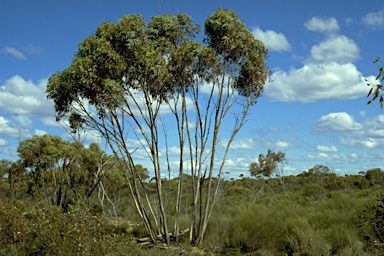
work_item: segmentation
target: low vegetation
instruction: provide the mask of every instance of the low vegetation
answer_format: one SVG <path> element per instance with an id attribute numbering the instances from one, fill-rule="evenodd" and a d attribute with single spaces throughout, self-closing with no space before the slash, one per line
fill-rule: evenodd
<path id="1" fill-rule="evenodd" d="M 67 143 L 49 135 L 33 138 L 35 143 L 39 138 L 47 144 L 54 139 L 62 145 L 57 153 L 52 147 L 43 154 L 34 154 L 35 158 L 21 154 L 19 161 L 0 160 L 0 255 L 202 255 L 206 254 L 219 255 L 382 255 L 384 247 L 383 225 L 384 215 L 384 202 L 383 198 L 384 172 L 379 169 L 372 169 L 358 175 L 338 176 L 322 165 L 318 165 L 297 176 L 285 176 L 283 185 L 280 177 L 239 178 L 230 180 L 222 180 L 214 210 L 201 249 L 194 248 L 190 245 L 188 233 L 181 235 L 178 242 L 172 241 L 172 247 L 168 248 L 161 243 L 143 245 L 136 240 L 147 236 L 146 230 L 130 196 L 127 182 L 109 157 L 96 145 L 86 149 L 78 143 Z M 178 180 L 163 179 L 162 184 L 166 192 L 165 209 L 171 220 L 176 217 L 174 201 L 167 199 L 176 196 Z M 138 165 L 137 169 L 146 181 L 144 185 L 152 201 L 156 201 L 156 185 L 148 178 L 148 172 L 145 167 Z M 182 203 L 179 217 L 182 230 L 189 228 L 191 205 Z M 185 185 L 181 202 L 186 202 L 193 196 Z M 100 174 L 100 169 L 90 163 L 94 161 L 100 163 L 108 170 Z M 66 152 L 67 166 L 62 168 L 64 160 L 57 157 L 60 152 Z M 19 153 L 26 149 L 28 140 L 20 143 Z M 72 146 L 76 148 L 76 159 L 70 155 Z M 187 181 L 191 176 L 184 175 Z"/>

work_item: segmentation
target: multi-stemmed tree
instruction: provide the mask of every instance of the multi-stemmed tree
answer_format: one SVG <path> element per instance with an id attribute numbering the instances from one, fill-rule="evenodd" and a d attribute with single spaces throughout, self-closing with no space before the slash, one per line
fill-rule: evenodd
<path id="1" fill-rule="evenodd" d="M 285 157 L 285 153 L 281 152 L 282 151 L 277 152 L 277 153 L 270 149 L 268 149 L 267 155 L 259 154 L 258 162 L 254 162 L 250 164 L 249 169 L 251 175 L 260 178 L 268 178 L 273 175 L 279 179 L 283 188 L 285 194 L 286 192 L 284 180 L 284 164 L 287 164 L 288 161 Z"/>
<path id="2" fill-rule="evenodd" d="M 57 120 L 68 118 L 72 129 L 76 130 L 80 129 L 97 131 L 105 140 L 116 157 L 125 176 L 134 202 L 153 243 L 160 238 L 169 245 L 169 225 L 164 204 L 164 194 L 161 179 L 170 168 L 170 160 L 167 152 L 166 157 L 160 157 L 159 150 L 165 147 L 168 153 L 169 130 L 172 125 L 177 129 L 179 150 L 178 191 L 176 201 L 174 232 L 176 239 L 179 233 L 179 218 L 183 187 L 183 175 L 187 166 L 191 172 L 192 204 L 190 231 L 191 242 L 201 244 L 213 208 L 225 162 L 232 142 L 239 131 L 245 124 L 250 110 L 261 94 L 270 72 L 265 63 L 267 50 L 263 43 L 255 38 L 233 11 L 219 9 L 205 21 L 205 38 L 202 43 L 194 40 L 195 35 L 199 32 L 199 27 L 185 14 L 156 16 L 147 23 L 140 15 L 131 15 L 120 18 L 117 24 L 106 22 L 101 24 L 95 33 L 81 42 L 70 66 L 63 71 L 53 74 L 48 81 L 47 92 L 48 98 L 54 101 Z M 128 144 L 128 140 L 133 138 L 141 143 L 141 150 L 145 151 L 151 161 L 156 183 L 157 197 L 156 208 L 149 198 L 144 183 L 134 167 L 135 155 L 138 149 Z M 164 122 L 164 112 L 171 112 L 175 119 L 174 123 Z M 225 139 L 226 143 L 222 155 L 218 151 L 219 136 Z M 224 121 L 226 132 L 222 129 Z M 164 172 L 163 166 L 168 166 Z"/>
<path id="3" fill-rule="evenodd" d="M 114 159 L 103 152 L 96 143 L 92 143 L 87 149 L 78 141 L 72 143 L 61 139 L 61 137 L 46 134 L 42 136 L 37 136 L 21 141 L 18 147 L 18 154 L 20 158 L 20 163 L 26 173 L 30 178 L 28 191 L 32 196 L 51 200 L 52 203 L 59 206 L 63 206 L 65 199 L 70 197 L 74 201 L 89 200 L 102 183 L 108 170 L 113 167 Z"/>

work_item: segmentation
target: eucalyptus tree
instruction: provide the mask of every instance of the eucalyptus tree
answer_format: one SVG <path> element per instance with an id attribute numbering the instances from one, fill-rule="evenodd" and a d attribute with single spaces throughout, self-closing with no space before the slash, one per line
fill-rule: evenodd
<path id="1" fill-rule="evenodd" d="M 284 153 L 280 151 L 275 153 L 272 149 L 268 149 L 267 155 L 259 154 L 258 162 L 254 162 L 250 164 L 249 169 L 251 176 L 254 176 L 258 178 L 267 177 L 269 178 L 273 175 L 279 179 L 283 187 L 285 194 L 286 192 L 284 180 L 284 164 L 287 164 L 287 160 Z"/>
<path id="2" fill-rule="evenodd" d="M 42 136 L 36 136 L 19 142 L 18 151 L 21 165 L 27 169 L 27 175 L 31 177 L 32 181 L 29 185 L 29 191 L 33 196 L 38 195 L 45 199 L 50 199 L 54 204 L 62 206 L 64 202 L 64 198 L 69 197 L 68 192 L 71 192 L 74 201 L 85 200 L 89 200 L 93 193 L 98 188 L 101 181 L 105 174 L 113 163 L 113 162 L 99 147 L 96 143 L 92 143 L 89 148 L 85 148 L 80 142 L 75 142 L 71 143 L 60 138 L 62 137 L 46 134 Z"/>
<path id="3" fill-rule="evenodd" d="M 50 198 L 54 204 L 61 205 L 64 194 L 64 185 L 66 174 L 66 169 L 71 161 L 71 160 L 66 153 L 70 147 L 70 143 L 62 140 L 59 136 L 52 136 L 47 134 L 42 136 L 37 136 L 21 141 L 17 149 L 19 157 L 23 167 L 27 169 L 27 174 L 33 179 L 29 184 L 28 193 L 34 196 L 39 195 L 43 198 Z M 50 187 L 54 190 L 52 192 Z"/>
<path id="4" fill-rule="evenodd" d="M 11 202 L 14 200 L 16 192 L 19 190 L 21 190 L 20 186 L 15 185 L 22 180 L 22 177 L 24 173 L 24 169 L 22 168 L 21 163 L 20 161 L 12 161 L 5 159 L 1 159 L 0 162 L 0 184 L 4 181 L 8 181 L 9 186 L 9 190 L 8 191 L 4 190 L 5 194 L 9 198 Z"/>
<path id="5" fill-rule="evenodd" d="M 248 114 L 262 92 L 270 73 L 265 63 L 267 50 L 261 41 L 257 40 L 233 11 L 219 9 L 205 21 L 205 40 L 201 42 L 193 40 L 200 29 L 189 16 L 183 14 L 158 16 L 152 17 L 148 24 L 140 15 L 128 15 L 120 18 L 116 24 L 104 22 L 97 28 L 95 33 L 81 42 L 72 62 L 69 67 L 52 75 L 49 79 L 46 92 L 49 99 L 53 99 L 57 121 L 68 117 L 72 130 L 94 130 L 101 134 L 118 160 L 127 181 L 134 202 L 153 243 L 160 237 L 169 245 L 167 213 L 164 204 L 164 194 L 161 180 L 166 172 L 170 173 L 171 169 L 168 153 L 169 127 L 175 124 L 178 134 L 179 160 L 178 175 L 178 191 L 176 201 L 174 232 L 177 238 L 179 231 L 179 218 L 183 187 L 183 176 L 186 166 L 191 171 L 192 203 L 190 234 L 191 243 L 201 244 L 211 215 L 230 145 L 239 131 L 244 126 Z M 135 157 L 141 151 L 148 155 L 155 175 L 157 198 L 156 206 L 150 201 L 140 174 L 134 163 Z M 176 120 L 172 125 L 164 121 L 164 114 L 167 108 Z M 223 154 L 218 155 L 219 135 L 226 137 Z M 220 133 L 225 119 L 232 125 L 229 133 Z M 128 143 L 135 138 L 142 146 L 134 147 Z M 160 157 L 159 150 L 166 147 L 166 158 Z"/>

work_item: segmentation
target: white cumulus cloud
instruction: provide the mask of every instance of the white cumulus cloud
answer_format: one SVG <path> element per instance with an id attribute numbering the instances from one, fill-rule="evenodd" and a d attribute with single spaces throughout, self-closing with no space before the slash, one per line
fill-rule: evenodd
<path id="1" fill-rule="evenodd" d="M 364 126 L 359 123 L 355 122 L 354 117 L 345 112 L 335 112 L 337 113 L 332 113 L 322 116 L 317 122 L 315 126 L 317 130 L 326 131 L 354 131 L 361 130 Z"/>
<path id="2" fill-rule="evenodd" d="M 363 129 L 348 132 L 343 134 L 339 141 L 341 144 L 352 147 L 372 149 L 384 146 L 384 115 L 379 115 L 374 117 L 366 119 L 365 121 L 361 123 Z"/>
<path id="3" fill-rule="evenodd" d="M 374 79 L 374 77 L 364 77 L 353 62 L 360 58 L 360 50 L 356 42 L 346 36 L 333 33 L 328 33 L 324 40 L 313 46 L 312 46 L 309 57 L 304 60 L 302 67 L 292 68 L 289 70 L 274 70 L 272 77 L 273 82 L 267 85 L 265 92 L 272 100 L 286 102 L 300 102 L 302 103 L 315 102 L 323 100 L 347 100 L 354 99 L 367 95 L 369 88 L 366 87 L 365 78 Z M 322 19 L 314 17 L 305 25 L 308 29 L 316 31 L 331 32 L 339 31 L 336 18 Z"/>
<path id="4" fill-rule="evenodd" d="M 23 129 L 2 116 L 0 116 L 0 134 L 4 136 L 8 136 L 16 138 L 19 137 L 29 137 L 30 135 L 30 133 L 27 129 Z"/>
<path id="5" fill-rule="evenodd" d="M 272 30 L 268 30 L 264 31 L 262 30 L 258 27 L 257 27 L 252 30 L 252 32 L 256 39 L 261 40 L 267 47 L 270 51 L 278 51 L 276 52 L 288 51 L 292 48 L 291 47 L 285 35 L 281 33 L 276 32 Z"/>
<path id="6" fill-rule="evenodd" d="M 45 92 L 47 80 L 41 80 L 36 84 L 29 80 L 24 80 L 21 76 L 16 75 L 5 81 L 5 83 L 0 86 L 0 114 L 26 115 L 35 116 L 53 116 L 53 102 L 46 99 Z"/>
<path id="7" fill-rule="evenodd" d="M 336 36 L 331 36 L 326 40 L 312 47 L 311 52 L 312 58 L 317 61 L 324 62 L 335 62 L 343 64 L 345 63 L 352 62 L 356 61 L 360 56 L 360 51 L 358 45 L 351 39 L 347 37 L 342 35 Z"/>
<path id="8" fill-rule="evenodd" d="M 35 129 L 34 134 L 34 135 L 38 136 L 42 136 L 46 134 L 47 134 L 47 132 L 43 130 L 37 129 Z"/>
<path id="9" fill-rule="evenodd" d="M 334 17 L 326 18 L 312 17 L 309 21 L 304 24 L 304 25 L 307 29 L 311 31 L 315 31 L 325 33 L 329 33 L 334 32 L 339 30 L 338 22 L 337 21 Z"/>
<path id="10" fill-rule="evenodd" d="M 338 141 L 341 145 L 359 149 L 363 148 L 368 149 L 372 149 L 384 147 L 384 115 L 380 115 L 368 118 L 360 122 L 356 122 L 353 116 L 345 112 L 336 112 L 323 115 L 316 123 L 314 129 L 318 131 L 327 132 L 338 132 L 339 136 Z M 329 146 L 317 145 L 317 150 L 323 152 L 336 152 L 339 150 L 334 146 Z M 348 158 L 357 158 L 350 154 Z"/>
<path id="11" fill-rule="evenodd" d="M 333 62 L 328 63 L 309 63 L 298 69 L 292 69 L 287 72 L 281 70 L 275 71 L 272 75 L 273 82 L 267 85 L 265 92 L 272 100 L 286 102 L 299 102 L 306 103 L 332 99 L 345 100 L 358 98 L 364 96 L 369 92 L 363 76 L 357 69 L 355 65 L 350 63 L 340 64 Z"/>

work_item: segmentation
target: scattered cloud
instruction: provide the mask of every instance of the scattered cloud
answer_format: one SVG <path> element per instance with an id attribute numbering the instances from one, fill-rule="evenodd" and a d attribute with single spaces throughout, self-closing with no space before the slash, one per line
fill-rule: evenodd
<path id="1" fill-rule="evenodd" d="M 0 147 L 3 147 L 8 145 L 8 141 L 3 138 L 0 138 Z"/>
<path id="2" fill-rule="evenodd" d="M 362 17 L 361 21 L 362 23 L 363 24 L 371 27 L 376 29 L 380 29 L 384 28 L 384 9 L 381 10 L 377 12 L 371 12 Z"/>
<path id="3" fill-rule="evenodd" d="M 384 145 L 384 141 L 383 139 L 363 138 L 364 136 L 355 137 L 350 134 L 346 134 L 346 135 L 340 138 L 339 142 L 347 146 L 354 147 L 362 147 L 367 149 L 371 149 L 376 148 L 380 146 Z"/>
<path id="4" fill-rule="evenodd" d="M 26 56 L 20 51 L 13 47 L 5 47 L 1 49 L 1 52 L 4 54 L 6 54 L 18 59 L 25 60 L 27 60 Z"/>
<path id="5" fill-rule="evenodd" d="M 272 132 L 278 132 L 281 130 L 277 127 L 269 127 L 269 131 Z"/>
<path id="6" fill-rule="evenodd" d="M 382 147 L 384 147 L 384 115 L 379 115 L 365 120 L 359 123 L 355 121 L 353 116 L 345 112 L 335 112 L 337 113 L 332 113 L 322 116 L 316 123 L 314 128 L 318 131 L 329 132 L 341 132 L 338 141 L 341 145 L 358 148 L 372 149 Z M 333 146 L 327 147 L 328 146 L 317 145 L 317 150 L 324 152 L 338 152 L 337 148 Z"/>
<path id="7" fill-rule="evenodd" d="M 365 78 L 353 62 L 360 58 L 360 50 L 356 42 L 346 36 L 332 33 L 326 35 L 324 40 L 312 46 L 309 57 L 304 60 L 302 67 L 296 68 L 292 68 L 287 71 L 278 69 L 274 70 L 271 78 L 273 82 L 266 86 L 265 94 L 275 101 L 288 102 L 299 102 L 304 103 L 315 102 L 323 100 L 346 100 L 355 99 L 366 95 L 369 89 L 366 85 Z M 325 32 L 334 32 L 339 30 L 336 18 L 322 19 L 314 17 L 308 22 L 304 24 L 309 30 Z M 374 76 L 367 79 L 374 79 Z"/>
<path id="8" fill-rule="evenodd" d="M 325 33 L 330 33 L 335 32 L 339 30 L 339 28 L 337 20 L 333 17 L 331 17 L 327 19 L 326 18 L 312 17 L 309 21 L 304 24 L 304 25 L 307 29 L 311 31 L 315 31 Z"/>
<path id="9" fill-rule="evenodd" d="M 309 160 L 314 161 L 325 161 L 332 165 L 336 162 L 340 163 L 341 166 L 341 164 L 346 162 L 346 160 L 353 161 L 357 158 L 363 156 L 358 156 L 358 154 L 354 153 L 349 154 L 337 153 L 339 154 L 328 152 L 320 152 L 316 154 L 308 154 L 307 157 Z"/>
<path id="10" fill-rule="evenodd" d="M 360 116 L 364 118 L 365 118 L 366 114 L 366 111 L 359 111 Z"/>
<path id="11" fill-rule="evenodd" d="M 300 102 L 304 103 L 335 99 L 340 100 L 344 100 L 355 99 L 364 96 L 369 92 L 363 76 L 357 69 L 355 65 L 350 63 L 340 64 L 333 62 L 325 63 L 309 63 L 298 69 L 292 69 L 287 72 L 282 70 L 275 71 L 272 75 L 273 82 L 267 85 L 265 92 L 272 100 L 286 102 Z"/>
<path id="12" fill-rule="evenodd" d="M 290 143 L 285 141 L 279 140 L 276 142 L 276 148 L 283 149 L 290 147 Z"/>
<path id="13" fill-rule="evenodd" d="M 351 25 L 356 23 L 356 22 L 353 18 L 349 17 L 346 19 L 345 20 L 345 24 L 347 25 Z"/>
<path id="14" fill-rule="evenodd" d="M 35 129 L 34 134 L 34 135 L 38 136 L 42 136 L 46 134 L 47 134 L 47 132 L 43 130 L 37 129 Z"/>
<path id="15" fill-rule="evenodd" d="M 23 115 L 14 115 L 11 117 L 18 125 L 18 126 L 24 129 L 27 129 L 32 128 L 33 123 L 31 119 L 27 116 Z"/>
<path id="16" fill-rule="evenodd" d="M 239 139 L 232 142 L 231 147 L 230 145 L 231 150 L 240 150 L 238 149 L 252 150 L 256 148 L 256 142 L 254 139 L 250 138 L 245 138 L 243 139 Z M 228 140 L 226 139 L 222 139 L 219 143 L 219 145 L 223 148 L 225 148 L 227 146 L 228 142 Z"/>
<path id="17" fill-rule="evenodd" d="M 365 121 L 361 123 L 362 129 L 354 131 L 348 133 L 344 133 L 342 137 L 340 137 L 339 142 L 344 145 L 352 147 L 372 149 L 384 146 L 384 115 L 378 115 L 378 116 L 371 118 L 366 119 Z"/>
<path id="18" fill-rule="evenodd" d="M 45 116 L 53 116 L 53 102 L 46 99 L 45 91 L 47 82 L 46 79 L 40 81 L 36 84 L 29 80 L 24 80 L 21 76 L 16 75 L 7 80 L 6 80 L 4 84 L 0 86 L 0 114 L 24 115 L 44 117 Z"/>
<path id="19" fill-rule="evenodd" d="M 62 128 L 64 127 L 69 128 L 70 126 L 69 121 L 65 119 L 60 120 L 60 122 L 57 122 L 55 118 L 56 117 L 51 116 L 49 117 L 41 118 L 41 121 L 44 125 L 53 127 L 58 128 Z"/>
<path id="20" fill-rule="evenodd" d="M 159 156 L 166 157 L 167 153 L 169 157 L 179 157 L 180 155 L 180 147 L 174 146 L 168 148 L 168 153 L 166 149 L 166 148 L 161 149 L 159 153 Z M 184 155 L 185 157 L 189 157 L 189 156 L 188 152 L 184 151 L 185 154 Z"/>
<path id="21" fill-rule="evenodd" d="M 289 126 L 285 128 L 287 129 L 285 130 L 290 131 L 295 131 L 300 130 L 300 126 Z"/>
<path id="22" fill-rule="evenodd" d="M 311 54 L 312 58 L 316 61 L 323 62 L 334 62 L 338 63 L 343 64 L 356 61 L 360 56 L 360 50 L 357 44 L 351 39 L 343 35 L 338 35 L 336 36 L 331 36 L 327 39 L 325 41 L 321 42 L 317 45 L 313 46 L 311 50 Z"/>
<path id="23" fill-rule="evenodd" d="M 327 152 L 336 152 L 339 150 L 334 146 L 329 146 L 321 145 L 317 145 L 316 147 L 318 151 Z"/>
<path id="24" fill-rule="evenodd" d="M 253 162 L 249 159 L 245 160 L 244 158 L 238 158 L 236 159 L 227 159 L 225 162 L 225 168 L 232 171 L 234 170 L 237 171 L 248 171 L 249 167 L 249 164 Z M 221 164 L 221 162 L 219 162 L 216 164 Z"/>
<path id="25" fill-rule="evenodd" d="M 42 54 L 43 52 L 43 48 L 36 46 L 30 45 L 30 46 L 23 48 L 23 50 L 25 53 L 32 54 Z"/>
<path id="26" fill-rule="evenodd" d="M 329 160 L 331 158 L 328 154 L 324 153 L 319 153 L 315 155 L 309 154 L 308 157 L 309 159 L 314 160 Z"/>
<path id="27" fill-rule="evenodd" d="M 257 39 L 262 41 L 267 47 L 270 51 L 278 51 L 276 52 L 290 51 L 291 47 L 285 35 L 281 33 L 276 32 L 272 30 L 268 30 L 264 31 L 262 30 L 258 27 L 257 27 L 252 30 L 253 35 L 257 38 Z"/>
<path id="28" fill-rule="evenodd" d="M 337 113 L 332 113 L 322 116 L 317 122 L 315 126 L 316 131 L 317 130 L 324 131 L 353 131 L 360 130 L 364 127 L 362 125 L 354 121 L 354 117 L 345 112 L 335 112 Z"/>
<path id="29" fill-rule="evenodd" d="M 4 135 L 2 136 L 7 136 L 15 138 L 22 137 L 27 137 L 31 136 L 30 132 L 26 129 L 23 129 L 7 119 L 5 117 L 1 116 L 0 117 L 0 134 Z"/>

